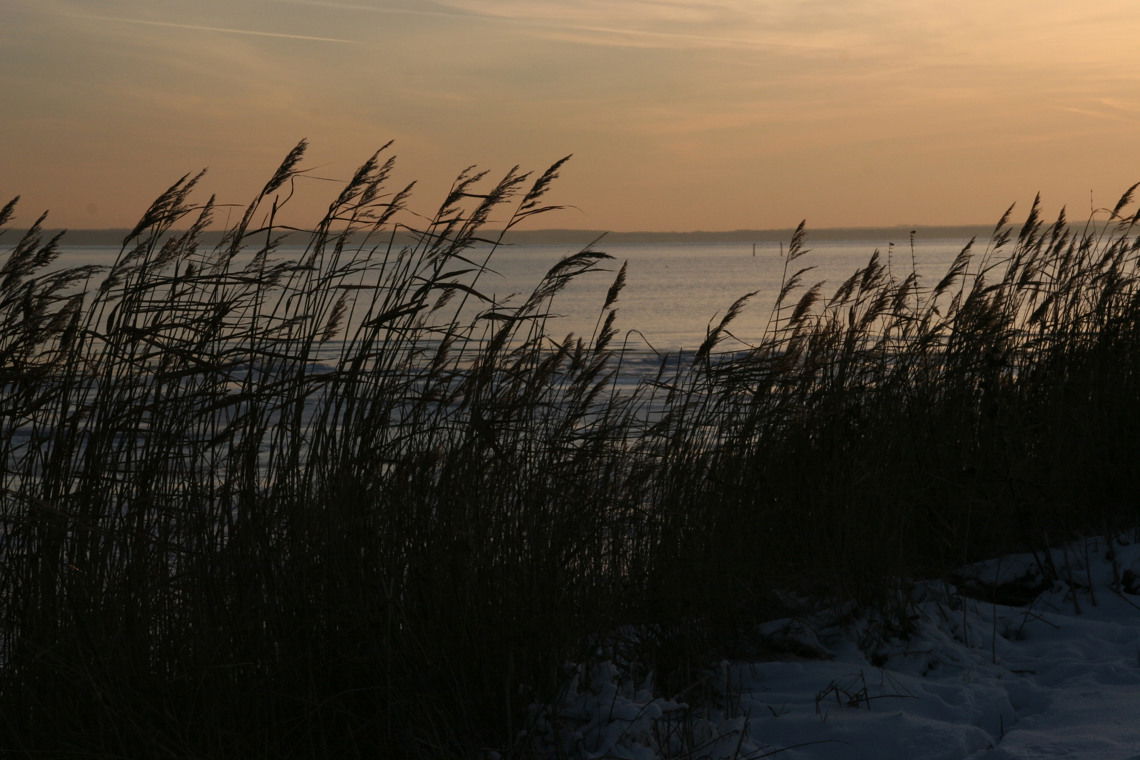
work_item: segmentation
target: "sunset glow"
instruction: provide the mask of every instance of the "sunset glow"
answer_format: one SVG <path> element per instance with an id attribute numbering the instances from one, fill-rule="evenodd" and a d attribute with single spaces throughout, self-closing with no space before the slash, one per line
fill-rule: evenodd
<path id="1" fill-rule="evenodd" d="M 1084 218 L 1092 206 L 1108 206 L 1140 176 L 1140 47 L 1140 7 L 1120 0 L 1083 7 L 1072 3 L 968 0 L 950 6 L 885 0 L 564 0 L 253 0 L 177 3 L 170 0 L 8 0 L 0 33 L 0 87 L 6 107 L 0 126 L 0 195 L 22 195 L 20 224 L 49 209 L 54 227 L 129 227 L 158 192 L 186 172 L 209 168 L 204 187 L 229 204 L 247 201 L 298 138 L 310 139 L 312 175 L 344 180 L 371 152 L 391 139 L 399 159 L 396 182 L 421 181 L 413 207 L 431 209 L 456 173 L 472 163 L 500 175 L 516 164 L 538 170 L 573 152 L 552 200 L 574 207 L 543 220 L 543 226 L 614 230 L 713 230 L 790 227 L 804 218 L 814 227 L 990 223 L 1013 201 L 1023 209 L 1039 190 L 1047 212 Z M 303 199 L 316 214 L 332 189 L 314 182 Z"/>

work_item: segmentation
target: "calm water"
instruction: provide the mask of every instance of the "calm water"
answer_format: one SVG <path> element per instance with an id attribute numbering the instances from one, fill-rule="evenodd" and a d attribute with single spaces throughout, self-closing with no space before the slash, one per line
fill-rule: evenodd
<path id="1" fill-rule="evenodd" d="M 718 320 L 736 299 L 748 292 L 758 291 L 730 330 L 746 344 L 762 335 L 780 287 L 785 264 L 779 243 L 761 243 L 754 248 L 750 243 L 666 243 L 605 245 L 594 247 L 615 257 L 604 265 L 609 271 L 584 275 L 555 300 L 556 319 L 550 321 L 550 333 L 559 338 L 570 332 L 587 336 L 593 333 L 606 292 L 622 262 L 628 262 L 627 283 L 617 302 L 619 334 L 630 332 L 631 347 L 643 347 L 638 332 L 657 351 L 695 349 L 703 340 L 709 323 Z M 813 242 L 808 234 L 808 253 L 793 264 L 793 268 L 812 266 L 813 270 L 803 276 L 803 288 L 823 280 L 823 296 L 828 296 L 878 249 L 885 261 L 889 255 L 892 272 L 900 279 L 912 270 L 912 255 L 905 233 L 895 243 L 833 240 Z M 560 259 L 581 249 L 564 245 L 502 246 L 492 257 L 491 266 L 497 273 L 485 275 L 478 288 L 498 301 L 513 297 L 517 303 L 538 283 L 544 273 Z M 963 239 L 929 239 L 916 241 L 913 262 L 924 284 L 933 285 L 967 241 Z M 118 250 L 107 247 L 70 247 L 63 250 L 60 265 L 111 264 Z M 281 255 L 299 254 L 299 250 L 285 249 Z"/>
<path id="2" fill-rule="evenodd" d="M 778 244 L 757 245 L 754 256 L 752 244 L 727 243 L 719 244 L 663 244 L 599 246 L 616 259 L 611 264 L 614 270 L 628 260 L 627 283 L 618 300 L 618 326 L 624 330 L 637 329 L 658 350 L 695 349 L 703 340 L 710 322 L 716 323 L 736 299 L 752 291 L 758 291 L 729 329 L 743 342 L 754 342 L 763 334 L 781 285 L 785 264 Z M 830 241 L 809 247 L 810 253 L 792 263 L 792 269 L 815 267 L 803 276 L 802 289 L 824 280 L 823 295 L 829 295 L 858 268 L 866 264 L 876 246 L 861 242 Z M 614 273 L 583 278 L 555 304 L 563 314 L 562 331 L 591 332 Z M 915 261 L 920 276 L 936 282 L 966 241 L 927 241 L 916 248 Z M 498 260 L 506 279 L 525 279 L 521 274 L 541 270 L 532 260 L 551 262 L 573 250 L 537 247 L 508 251 Z M 910 250 L 896 245 L 891 253 L 893 271 L 901 278 L 912 270 Z M 879 251 L 885 257 L 889 249 L 885 244 Z"/>
<path id="3" fill-rule="evenodd" d="M 582 276 L 557 297 L 548 331 L 555 340 L 569 333 L 588 336 L 594 333 L 606 294 L 622 262 L 628 262 L 627 283 L 617 302 L 619 336 L 629 336 L 616 381 L 620 388 L 633 389 L 656 374 L 664 358 L 673 367 L 703 342 L 710 322 L 717 322 L 734 301 L 749 291 L 758 291 L 730 329 L 740 342 L 722 341 L 720 348 L 727 351 L 758 341 L 765 332 L 786 265 L 780 244 L 720 243 L 666 243 L 638 244 L 622 243 L 595 247 L 615 257 L 602 265 L 608 270 Z M 923 284 L 933 286 L 967 241 L 959 239 L 929 239 L 916 244 L 913 261 L 907 239 L 897 244 L 834 240 L 810 243 L 809 252 L 792 264 L 795 268 L 811 266 L 800 290 L 822 280 L 825 298 L 869 259 L 876 247 L 900 280 L 916 266 Z M 477 288 L 499 302 L 510 299 L 519 304 L 553 264 L 581 249 L 563 245 L 502 246 L 489 262 L 495 273 L 484 275 Z M 57 264 L 61 266 L 111 265 L 119 252 L 116 247 L 65 247 Z M 312 371 L 326 372 L 343 344 L 335 340 L 324 345 Z M 280 250 L 280 256 L 301 256 L 301 248 Z M 26 432 L 16 428 L 8 433 L 19 439 Z M 482 261 L 479 250 L 471 258 Z"/>

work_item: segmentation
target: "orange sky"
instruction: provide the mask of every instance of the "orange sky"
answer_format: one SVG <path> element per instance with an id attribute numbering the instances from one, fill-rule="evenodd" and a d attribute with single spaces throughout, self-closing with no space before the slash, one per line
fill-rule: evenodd
<path id="1" fill-rule="evenodd" d="M 399 160 L 395 183 L 421 180 L 412 207 L 427 213 L 437 205 L 452 175 L 473 163 L 500 175 L 516 163 L 538 171 L 564 154 L 575 153 L 550 200 L 575 206 L 531 226 L 668 231 L 790 227 L 805 217 L 811 227 L 991 223 L 1015 200 L 1023 211 L 1038 190 L 1050 215 L 1066 204 L 1072 218 L 1084 218 L 1092 205 L 1109 206 L 1140 174 L 1140 6 L 1133 0 L 1106 0 L 1090 5 L 1048 0 L 965 0 L 943 3 L 892 0 L 138 0 L 5 0 L 0 36 L 0 200 L 22 194 L 18 226 L 48 208 L 53 227 L 131 226 L 152 198 L 181 174 L 208 166 L 204 187 L 225 202 L 246 202 L 299 137 L 311 139 L 308 163 L 323 177 L 345 178 L 376 148 L 393 138 Z M 303 190 L 304 211 L 327 204 L 333 186 L 313 181 Z"/>

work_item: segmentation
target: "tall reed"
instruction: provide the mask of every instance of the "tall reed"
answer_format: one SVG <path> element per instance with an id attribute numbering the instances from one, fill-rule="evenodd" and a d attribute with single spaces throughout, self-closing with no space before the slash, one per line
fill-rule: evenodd
<path id="1" fill-rule="evenodd" d="M 892 272 L 877 253 L 833 293 L 806 286 L 807 234 L 801 224 L 789 243 L 785 281 L 765 332 L 740 351 L 721 348 L 749 295 L 735 301 L 695 354 L 663 358 L 658 373 L 631 390 L 616 383 L 626 357 L 615 316 L 625 279 L 623 266 L 604 295 L 592 336 L 552 335 L 549 317 L 557 294 L 574 279 L 611 266 L 610 257 L 590 246 L 555 264 L 530 293 L 510 303 L 493 302 L 480 288 L 497 249 L 515 226 L 558 207 L 544 200 L 563 162 L 535 177 L 513 169 L 496 183 L 474 170 L 461 174 L 434 216 L 416 225 L 405 211 L 412 188 L 387 189 L 393 164 L 385 148 L 366 161 L 308 233 L 277 222 L 302 178 L 302 141 L 217 245 L 203 243 L 215 205 L 191 200 L 202 175 L 182 177 L 151 205 L 107 271 L 51 268 L 61 238 L 44 234 L 42 217 L 13 243 L 0 270 L 0 522 L 0 750 L 110 756 L 298 757 L 471 754 L 484 746 L 526 755 L 528 706 L 554 698 L 567 661 L 581 660 L 624 623 L 652 632 L 639 651 L 664 689 L 679 688 L 704 657 L 744 641 L 750 624 L 779 611 L 788 591 L 885 604 L 899 578 L 941 573 L 986 553 L 1040 547 L 1069 534 L 1135 525 L 1138 478 L 1131 454 L 1140 439 L 1137 244 L 1128 194 L 1102 224 L 1042 223 L 1036 202 L 1016 235 L 1003 218 L 979 255 L 969 243 L 937 284 Z M 15 201 L 0 211 L 0 229 L 13 217 Z"/>

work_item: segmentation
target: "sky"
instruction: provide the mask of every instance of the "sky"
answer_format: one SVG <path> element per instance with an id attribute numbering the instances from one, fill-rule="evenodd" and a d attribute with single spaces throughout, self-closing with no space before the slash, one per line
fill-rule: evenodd
<path id="1" fill-rule="evenodd" d="M 392 187 L 417 180 L 411 208 L 430 214 L 458 172 L 473 164 L 499 177 L 515 165 L 538 171 L 572 153 L 548 199 L 569 208 L 530 223 L 532 227 L 673 231 L 787 228 L 805 218 L 811 227 L 990 224 L 1014 201 L 1023 212 L 1039 191 L 1048 216 L 1065 206 L 1071 218 L 1084 219 L 1093 208 L 1109 207 L 1140 175 L 1140 7 L 1130 0 L 1082 4 L 1052 0 L 959 0 L 953 4 L 905 0 L 194 0 L 0 0 L 4 21 L 0 28 L 0 198 L 22 195 L 17 226 L 50 209 L 49 225 L 72 228 L 131 227 L 154 197 L 184 173 L 206 168 L 203 190 L 232 205 L 249 201 L 298 139 L 308 138 L 310 177 L 292 204 L 296 213 L 318 216 L 341 180 L 388 140 L 398 161 Z"/>

